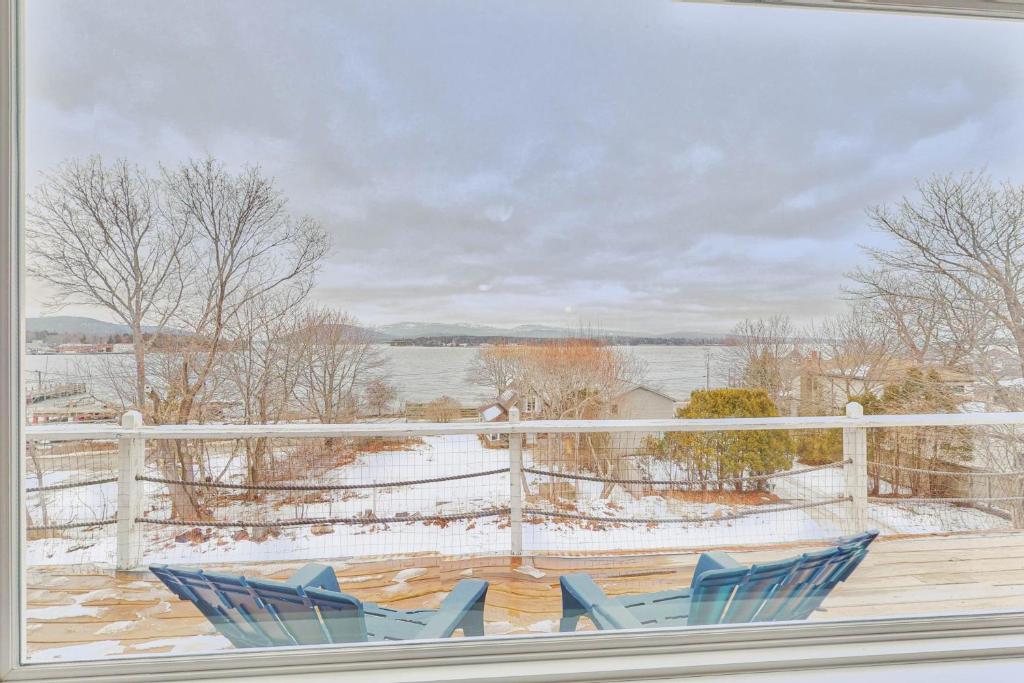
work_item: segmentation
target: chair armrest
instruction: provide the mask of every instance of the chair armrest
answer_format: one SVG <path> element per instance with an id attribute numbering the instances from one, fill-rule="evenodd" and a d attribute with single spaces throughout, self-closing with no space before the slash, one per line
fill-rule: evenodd
<path id="1" fill-rule="evenodd" d="M 309 563 L 298 570 L 288 579 L 284 583 L 290 586 L 305 588 L 310 587 L 319 588 L 336 592 L 341 592 L 334 570 L 329 566 L 313 563 Z"/>
<path id="2" fill-rule="evenodd" d="M 563 593 L 568 593 L 580 607 L 589 610 L 595 605 L 610 599 L 604 592 L 592 579 L 588 574 L 580 573 L 578 574 L 568 574 L 560 577 L 560 582 Z"/>
<path id="3" fill-rule="evenodd" d="M 879 534 L 879 530 L 868 530 L 868 531 L 858 534 L 840 537 L 833 541 L 833 545 L 841 546 L 856 543 L 865 547 L 871 544 Z"/>
<path id="4" fill-rule="evenodd" d="M 593 607 L 591 611 L 591 618 L 604 629 L 638 629 L 643 628 L 643 624 L 623 605 L 609 598 L 604 602 Z"/>
<path id="5" fill-rule="evenodd" d="M 444 599 L 439 608 L 417 635 L 416 638 L 433 639 L 450 637 L 456 629 L 462 626 L 467 635 L 483 635 L 482 629 L 483 625 L 482 614 L 489 582 L 478 579 L 464 579 L 459 581 L 453 589 Z M 470 620 L 479 628 L 469 628 Z M 469 633 L 470 630 L 479 630 L 479 633 Z"/>
<path id="6" fill-rule="evenodd" d="M 739 569 L 745 567 L 726 553 L 721 551 L 703 552 L 699 559 L 691 581 L 691 589 L 695 589 L 699 578 L 703 574 L 708 571 L 723 569 Z"/>
<path id="7" fill-rule="evenodd" d="M 631 614 L 627 608 L 607 596 L 604 592 L 592 579 L 588 574 L 564 574 L 560 579 L 563 596 L 567 595 L 584 610 L 589 613 L 591 619 L 602 629 L 619 629 L 642 628 L 642 624 Z"/>

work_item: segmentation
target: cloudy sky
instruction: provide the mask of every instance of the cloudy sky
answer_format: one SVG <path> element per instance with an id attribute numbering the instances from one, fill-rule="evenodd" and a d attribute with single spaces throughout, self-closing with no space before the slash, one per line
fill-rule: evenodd
<path id="1" fill-rule="evenodd" d="M 806 321 L 839 310 L 842 275 L 861 259 L 857 245 L 880 240 L 867 226 L 864 208 L 912 192 L 915 177 L 986 167 L 993 176 L 1024 182 L 1024 24 L 1016 23 L 647 1 L 388 1 L 347 2 L 30 0 L 27 4 L 27 166 L 30 182 L 65 158 L 95 154 L 152 165 L 212 154 L 234 167 L 259 163 L 287 192 L 293 212 L 317 217 L 333 236 L 334 250 L 314 296 L 352 312 L 369 325 L 405 321 L 579 324 L 634 331 L 726 330 L 739 318 L 782 312 Z M 29 314 L 39 313 L 44 290 L 31 290 Z"/>

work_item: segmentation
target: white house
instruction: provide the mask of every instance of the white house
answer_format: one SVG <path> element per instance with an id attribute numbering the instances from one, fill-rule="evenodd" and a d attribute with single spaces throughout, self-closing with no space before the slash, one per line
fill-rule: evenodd
<path id="1" fill-rule="evenodd" d="M 678 402 L 674 398 L 647 386 L 636 384 L 624 384 L 598 416 L 598 419 L 669 419 L 675 417 Z M 492 402 L 480 407 L 479 414 L 481 421 L 488 422 L 507 421 L 510 408 L 517 405 L 520 409 L 521 419 L 533 419 L 539 413 L 542 403 L 540 397 L 532 396 L 523 399 L 515 390 L 507 389 Z M 641 447 L 646 437 L 660 437 L 661 433 L 612 433 L 609 446 L 615 453 L 630 454 Z M 503 441 L 503 435 L 489 435 L 490 441 L 497 442 Z"/>
<path id="2" fill-rule="evenodd" d="M 676 409 L 679 403 L 676 399 L 655 389 L 640 384 L 630 384 L 625 386 L 610 401 L 607 408 L 607 414 L 602 416 L 605 419 L 670 419 L 676 416 Z M 659 432 L 639 432 L 623 433 L 611 434 L 610 448 L 616 453 L 628 455 L 640 449 L 646 438 L 659 438 L 663 435 Z"/>

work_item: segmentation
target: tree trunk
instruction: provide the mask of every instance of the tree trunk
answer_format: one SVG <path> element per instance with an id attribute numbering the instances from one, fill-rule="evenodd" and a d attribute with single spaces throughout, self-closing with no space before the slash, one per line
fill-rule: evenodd
<path id="1" fill-rule="evenodd" d="M 135 359 L 135 409 L 145 414 L 146 392 L 146 376 L 145 343 L 140 325 L 133 325 L 132 332 L 134 357 Z"/>
<path id="2" fill-rule="evenodd" d="M 192 470 L 185 464 L 187 459 L 183 456 L 183 451 L 188 449 L 186 444 L 183 450 L 182 441 L 157 441 L 157 461 L 163 478 L 174 480 L 193 481 Z M 171 500 L 171 518 L 176 520 L 185 519 L 196 519 L 200 518 L 200 512 L 194 496 L 194 487 L 178 484 L 167 484 Z"/>

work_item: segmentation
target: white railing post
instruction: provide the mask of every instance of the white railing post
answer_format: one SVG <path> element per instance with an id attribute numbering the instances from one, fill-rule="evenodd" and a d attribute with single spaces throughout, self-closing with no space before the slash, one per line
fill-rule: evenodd
<path id="1" fill-rule="evenodd" d="M 509 477 L 511 553 L 514 560 L 522 557 L 523 551 L 522 528 L 522 456 L 523 434 L 511 433 L 507 436 L 509 440 L 509 458 L 510 470 Z M 508 419 L 510 424 L 517 424 L 520 420 L 520 410 L 514 406 L 509 411 Z"/>
<path id="2" fill-rule="evenodd" d="M 142 472 L 145 454 L 145 439 L 122 435 L 119 440 L 117 515 L 117 550 L 116 569 L 121 571 L 137 569 L 142 564 L 142 538 L 140 525 L 135 521 L 141 514 L 142 493 L 141 484 L 135 477 Z M 121 426 L 127 429 L 136 429 L 144 425 L 141 413 L 135 410 L 126 412 L 122 417 Z"/>
<path id="3" fill-rule="evenodd" d="M 850 499 L 846 533 L 853 534 L 865 531 L 867 527 L 867 494 L 868 488 L 867 465 L 867 429 L 863 427 L 844 427 L 843 432 L 843 448 L 845 492 Z M 860 419 L 864 417 L 863 406 L 857 402 L 849 402 L 846 406 L 846 418 Z"/>

